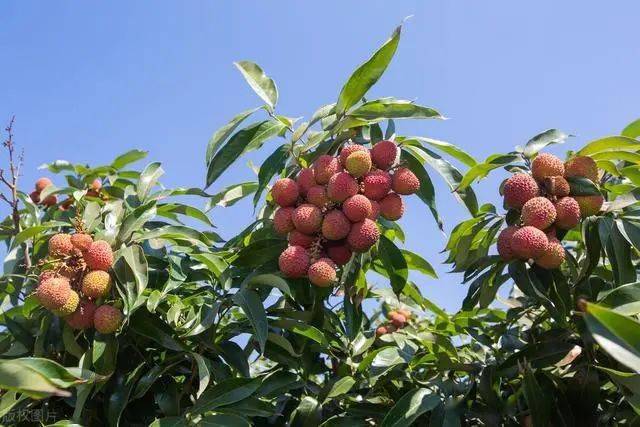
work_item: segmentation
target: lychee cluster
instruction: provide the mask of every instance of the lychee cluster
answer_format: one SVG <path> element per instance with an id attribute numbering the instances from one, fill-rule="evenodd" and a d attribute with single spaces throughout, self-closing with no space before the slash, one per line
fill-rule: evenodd
<path id="1" fill-rule="evenodd" d="M 590 179 L 596 185 L 599 171 L 593 158 L 585 156 L 574 157 L 565 163 L 553 154 L 541 153 L 531 162 L 531 173 L 516 173 L 505 181 L 503 189 L 505 207 L 520 211 L 520 220 L 518 224 L 509 226 L 500 233 L 497 240 L 497 249 L 503 260 L 508 261 L 513 259 L 534 260 L 536 264 L 545 269 L 554 269 L 559 267 L 565 259 L 564 247 L 556 237 L 556 230 L 569 230 L 579 224 L 581 218 L 598 214 L 605 199 L 600 195 L 587 196 L 571 194 L 571 188 L 567 178 L 582 177 Z"/>
<path id="2" fill-rule="evenodd" d="M 51 180 L 45 177 L 42 177 L 35 181 L 35 187 L 34 191 L 30 193 L 30 197 L 32 201 L 36 204 L 40 204 L 47 207 L 57 204 L 57 196 L 53 194 L 54 195 L 49 195 L 42 200 L 40 196 L 42 191 L 53 184 Z"/>
<path id="3" fill-rule="evenodd" d="M 87 329 L 93 327 L 100 333 L 108 334 L 117 331 L 122 321 L 122 312 L 114 306 L 101 303 L 111 295 L 112 281 L 109 271 L 114 261 L 113 251 L 106 241 L 98 240 L 94 241 L 93 236 L 80 230 L 73 234 L 58 233 L 51 237 L 48 243 L 48 258 L 41 263 L 42 268 L 35 294 L 41 305 L 66 321 L 69 326 L 75 329 Z"/>
<path id="4" fill-rule="evenodd" d="M 379 216 L 392 221 L 401 219 L 405 208 L 401 195 L 409 195 L 418 191 L 421 183 L 412 171 L 398 164 L 399 148 L 393 141 L 380 141 L 370 149 L 358 144 L 345 145 L 337 156 L 320 155 L 311 167 L 302 169 L 295 178 L 285 178 L 277 180 L 271 191 L 272 198 L 279 207 L 274 214 L 273 225 L 276 232 L 288 236 L 289 247 L 281 253 L 278 266 L 285 276 L 293 278 L 307 277 L 314 285 L 322 287 L 330 286 L 336 281 L 338 268 L 350 260 L 353 252 L 366 252 L 378 241 L 380 234 L 376 221 Z"/>
<path id="5" fill-rule="evenodd" d="M 411 312 L 407 310 L 402 309 L 398 309 L 387 313 L 388 322 L 384 324 L 379 326 L 376 330 L 376 336 L 378 337 L 390 333 L 392 333 L 400 329 L 404 328 L 409 321 L 411 317 Z"/>

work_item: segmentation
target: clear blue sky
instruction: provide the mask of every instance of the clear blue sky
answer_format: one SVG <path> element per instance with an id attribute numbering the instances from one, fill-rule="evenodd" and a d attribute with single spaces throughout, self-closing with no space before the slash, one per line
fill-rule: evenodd
<path id="1" fill-rule="evenodd" d="M 249 59 L 258 63 L 277 81 L 280 91 L 280 113 L 291 116 L 308 116 L 320 105 L 335 101 L 340 88 L 353 69 L 374 50 L 406 15 L 415 15 L 407 24 L 395 60 L 371 95 L 406 97 L 436 108 L 452 120 L 442 122 L 398 123 L 399 133 L 437 137 L 458 144 L 478 158 L 510 149 L 545 128 L 557 127 L 579 136 L 570 142 L 572 149 L 595 137 L 618 132 L 627 122 L 640 117 L 640 46 L 637 27 L 640 3 L 633 0 L 609 2 L 558 1 L 516 2 L 512 1 L 343 1 L 158 1 L 64 2 L 4 1 L 0 28 L 0 49 L 3 65 L 0 69 L 0 120 L 17 114 L 16 141 L 26 150 L 25 191 L 39 174 L 36 166 L 55 159 L 101 163 L 130 148 L 150 150 L 149 161 L 161 161 L 167 173 L 163 181 L 170 186 L 199 186 L 205 181 L 204 152 L 210 133 L 240 111 L 260 104 L 232 65 L 233 60 Z M 440 252 L 445 242 L 423 205 L 413 199 L 401 224 L 409 231 L 407 247 L 424 255 L 444 274 Z M 454 275 L 431 280 L 416 276 L 425 294 L 451 311 L 457 308 L 466 291 Z M 249 222 L 250 212 L 247 203 L 231 209 L 215 209 L 213 219 L 227 238 Z M 437 177 L 438 202 L 448 230 L 466 215 Z M 253 177 L 244 159 L 215 184 L 212 190 Z M 497 201 L 496 181 L 504 175 L 498 173 L 477 187 L 481 201 Z M 257 163 L 263 154 L 249 157 Z"/>

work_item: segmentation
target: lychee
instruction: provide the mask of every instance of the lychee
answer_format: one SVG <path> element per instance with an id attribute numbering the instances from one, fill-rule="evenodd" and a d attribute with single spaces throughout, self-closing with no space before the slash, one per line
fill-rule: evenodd
<path id="1" fill-rule="evenodd" d="M 366 152 L 368 153 L 369 151 L 367 148 L 361 145 L 357 144 L 353 144 L 351 145 L 347 145 L 342 148 L 339 156 L 340 162 L 344 167 L 346 164 L 347 158 L 352 154 L 359 151 Z"/>
<path id="2" fill-rule="evenodd" d="M 310 281 L 313 284 L 320 287 L 328 287 L 336 281 L 336 266 L 332 260 L 328 258 L 321 258 L 311 264 L 307 274 Z"/>
<path id="3" fill-rule="evenodd" d="M 521 259 L 527 260 L 532 258 L 535 259 L 543 255 L 548 243 L 548 239 L 545 233 L 537 228 L 530 226 L 524 226 L 514 232 L 511 241 L 511 247 L 515 254 Z"/>
<path id="4" fill-rule="evenodd" d="M 73 313 L 77 309 L 79 301 L 79 296 L 75 291 L 71 290 L 68 298 L 64 305 L 58 309 L 52 310 L 54 314 L 60 317 L 64 317 L 69 315 Z"/>
<path id="5" fill-rule="evenodd" d="M 554 176 L 550 177 L 546 177 L 544 180 L 544 185 L 548 193 L 549 194 L 558 197 L 564 197 L 569 195 L 570 191 L 570 186 L 568 182 L 564 177 L 560 176 Z"/>
<path id="6" fill-rule="evenodd" d="M 288 237 L 288 241 L 290 246 L 300 246 L 307 249 L 311 247 L 314 242 L 317 238 L 316 236 L 308 235 L 300 232 L 296 230 L 290 232 Z"/>
<path id="7" fill-rule="evenodd" d="M 397 312 L 405 317 L 406 321 L 409 321 L 412 316 L 412 313 L 408 310 L 402 309 L 398 309 Z"/>
<path id="8" fill-rule="evenodd" d="M 565 171 L 564 175 L 566 178 L 573 177 L 584 177 L 590 179 L 593 183 L 598 183 L 598 170 L 596 162 L 591 157 L 585 156 L 578 156 L 568 160 L 565 164 Z"/>
<path id="9" fill-rule="evenodd" d="M 53 194 L 46 197 L 42 200 L 41 199 L 41 204 L 47 207 L 53 206 L 57 204 L 57 196 L 54 194 Z"/>
<path id="10" fill-rule="evenodd" d="M 40 192 L 36 191 L 32 191 L 29 196 L 32 202 L 36 204 L 38 204 L 40 201 Z"/>
<path id="11" fill-rule="evenodd" d="M 68 300 L 71 292 L 71 288 L 68 279 L 61 277 L 53 277 L 42 282 L 36 289 L 36 297 L 45 308 L 52 310 L 61 308 Z"/>
<path id="12" fill-rule="evenodd" d="M 392 190 L 397 193 L 403 195 L 408 195 L 416 193 L 420 188 L 420 182 L 416 175 L 409 169 L 404 167 L 400 167 L 394 172 L 392 179 Z"/>
<path id="13" fill-rule="evenodd" d="M 358 252 L 365 252 L 379 240 L 380 233 L 376 223 L 369 219 L 366 219 L 361 222 L 353 224 L 347 237 L 347 241 L 352 250 Z"/>
<path id="14" fill-rule="evenodd" d="M 326 192 L 325 187 L 317 185 L 310 187 L 307 193 L 306 198 L 308 202 L 320 208 L 325 207 L 330 201 L 327 196 Z"/>
<path id="15" fill-rule="evenodd" d="M 401 218 L 404 212 L 404 203 L 402 199 L 398 194 L 394 193 L 390 193 L 380 201 L 380 212 L 383 217 L 391 221 L 395 221 Z"/>
<path id="16" fill-rule="evenodd" d="M 99 240 L 92 243 L 83 255 L 87 267 L 92 270 L 100 270 L 107 271 L 112 265 L 114 260 L 113 256 L 113 252 L 108 242 L 101 240 Z"/>
<path id="17" fill-rule="evenodd" d="M 319 231 L 322 223 L 322 212 L 317 206 L 307 203 L 299 206 L 293 211 L 292 218 L 293 223 L 295 226 L 296 230 L 306 234 L 312 234 Z"/>
<path id="18" fill-rule="evenodd" d="M 329 245 L 327 248 L 327 254 L 330 259 L 336 264 L 340 266 L 348 263 L 352 256 L 352 251 L 347 245 L 343 244 L 338 244 L 334 245 Z"/>
<path id="19" fill-rule="evenodd" d="M 405 325 L 406 321 L 406 317 L 401 314 L 397 312 L 394 312 L 394 313 L 390 318 L 391 323 L 397 328 L 401 328 Z"/>
<path id="20" fill-rule="evenodd" d="M 497 241 L 497 249 L 498 253 L 504 261 L 509 261 L 517 257 L 514 250 L 512 246 L 513 239 L 513 235 L 519 228 L 515 226 L 509 226 L 500 232 Z"/>
<path id="21" fill-rule="evenodd" d="M 300 194 L 306 195 L 308 191 L 312 186 L 316 185 L 314 170 L 311 168 L 303 168 L 298 174 L 296 179 L 299 189 Z"/>
<path id="22" fill-rule="evenodd" d="M 545 269 L 555 269 L 559 267 L 564 261 L 565 257 L 565 251 L 562 245 L 557 238 L 551 238 L 548 243 L 543 255 L 535 259 L 535 263 L 541 267 Z"/>
<path id="23" fill-rule="evenodd" d="M 341 172 L 332 176 L 329 181 L 327 187 L 327 195 L 329 199 L 335 202 L 342 202 L 348 198 L 358 193 L 359 187 L 357 182 L 348 172 Z"/>
<path id="24" fill-rule="evenodd" d="M 71 241 L 71 235 L 63 233 L 58 233 L 51 237 L 48 244 L 48 251 L 50 256 L 58 258 L 66 256 L 71 254 L 74 248 L 74 247 Z"/>
<path id="25" fill-rule="evenodd" d="M 102 187 L 102 183 L 100 179 L 99 178 L 95 178 L 92 182 L 90 188 L 95 191 L 98 192 L 100 191 Z"/>
<path id="26" fill-rule="evenodd" d="M 275 182 L 272 188 L 271 192 L 273 199 L 278 205 L 282 207 L 286 207 L 293 206 L 296 202 L 299 196 L 299 189 L 297 183 L 293 180 L 289 178 L 281 178 Z"/>
<path id="27" fill-rule="evenodd" d="M 587 196 L 573 196 L 579 205 L 581 214 L 583 218 L 594 215 L 597 215 L 600 211 L 604 202 L 603 196 L 599 195 L 589 195 Z"/>
<path id="28" fill-rule="evenodd" d="M 555 202 L 556 216 L 555 224 L 557 228 L 568 230 L 574 228 L 579 223 L 581 215 L 581 211 L 579 203 L 572 197 L 564 197 Z"/>
<path id="29" fill-rule="evenodd" d="M 289 207 L 283 208 L 281 207 L 276 210 L 274 214 L 273 222 L 273 226 L 276 233 L 283 235 L 295 229 L 295 226 L 292 220 L 292 215 L 294 211 L 294 207 Z"/>
<path id="30" fill-rule="evenodd" d="M 356 177 L 360 177 L 364 175 L 370 171 L 372 164 L 371 156 L 368 151 L 356 151 L 348 156 L 345 164 L 345 168 L 352 176 Z"/>
<path id="31" fill-rule="evenodd" d="M 521 217 L 523 224 L 535 227 L 541 230 L 548 228 L 556 220 L 556 210 L 552 202 L 548 199 L 544 197 L 534 197 L 525 203 L 521 212 Z"/>
<path id="32" fill-rule="evenodd" d="M 42 191 L 47 187 L 53 184 L 51 180 L 50 179 L 45 177 L 41 177 L 36 181 L 35 185 L 35 189 L 38 193 Z"/>
<path id="33" fill-rule="evenodd" d="M 306 249 L 300 246 L 290 246 L 281 253 L 278 264 L 280 271 L 286 276 L 292 278 L 299 278 L 305 276 L 309 267 L 310 259 L 309 255 Z"/>
<path id="34" fill-rule="evenodd" d="M 383 335 L 387 334 L 387 328 L 384 326 L 380 326 L 376 329 L 375 334 L 378 338 L 379 337 Z"/>
<path id="35" fill-rule="evenodd" d="M 564 164 L 562 160 L 553 154 L 543 153 L 536 156 L 531 165 L 532 174 L 535 179 L 542 182 L 545 178 L 553 176 L 562 176 L 564 173 Z"/>
<path id="36" fill-rule="evenodd" d="M 372 214 L 367 217 L 375 222 L 378 218 L 380 214 L 380 206 L 378 202 L 374 200 L 370 200 L 370 201 L 372 208 Z"/>
<path id="37" fill-rule="evenodd" d="M 375 144 L 371 150 L 371 156 L 374 164 L 379 168 L 385 170 L 389 169 L 395 162 L 398 154 L 398 148 L 396 144 L 391 141 L 383 140 Z"/>
<path id="38" fill-rule="evenodd" d="M 93 302 L 84 300 L 79 302 L 78 306 L 74 312 L 65 318 L 66 323 L 73 329 L 79 330 L 83 329 L 87 329 L 93 326 L 94 314 L 97 308 Z"/>
<path id="39" fill-rule="evenodd" d="M 347 199 L 343 204 L 342 211 L 351 222 L 358 222 L 370 217 L 373 212 L 371 201 L 366 197 L 360 194 L 357 194 Z"/>
<path id="40" fill-rule="evenodd" d="M 363 186 L 363 194 L 368 198 L 377 201 L 385 197 L 391 189 L 392 183 L 392 178 L 386 171 L 376 170 L 365 175 L 362 182 Z"/>
<path id="41" fill-rule="evenodd" d="M 53 270 L 45 270 L 39 275 L 38 282 L 40 284 L 45 281 L 49 279 L 53 278 L 57 276 L 56 272 Z"/>
<path id="42" fill-rule="evenodd" d="M 85 296 L 95 299 L 103 297 L 107 295 L 111 288 L 111 277 L 106 271 L 96 270 L 90 272 L 85 275 L 82 281 L 82 291 Z"/>
<path id="43" fill-rule="evenodd" d="M 74 247 L 84 253 L 90 246 L 93 242 L 93 238 L 89 234 L 83 233 L 74 233 L 70 238 L 71 242 Z"/>
<path id="44" fill-rule="evenodd" d="M 123 318 L 122 312 L 117 308 L 110 305 L 101 305 L 95 310 L 93 322 L 95 328 L 99 333 L 106 334 L 114 333 L 121 325 Z"/>
<path id="45" fill-rule="evenodd" d="M 315 179 L 318 184 L 327 184 L 330 178 L 341 170 L 341 167 L 338 159 L 332 156 L 328 155 L 322 155 L 314 162 L 313 167 L 315 175 Z"/>
<path id="46" fill-rule="evenodd" d="M 540 195 L 540 191 L 537 182 L 530 175 L 522 173 L 517 173 L 508 178 L 505 183 L 503 188 L 505 201 L 506 205 L 511 208 L 520 209 L 529 200 Z"/>
<path id="47" fill-rule="evenodd" d="M 339 240 L 347 237 L 351 228 L 351 224 L 349 220 L 341 210 L 332 210 L 326 214 L 322 223 L 322 236 L 329 240 Z"/>

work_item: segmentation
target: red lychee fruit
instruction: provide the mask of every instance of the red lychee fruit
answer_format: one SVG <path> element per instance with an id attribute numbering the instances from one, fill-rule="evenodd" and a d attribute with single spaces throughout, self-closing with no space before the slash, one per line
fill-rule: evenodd
<path id="1" fill-rule="evenodd" d="M 565 257 L 565 251 L 562 245 L 557 238 L 551 238 L 548 243 L 543 255 L 535 259 L 535 263 L 541 267 L 545 269 L 555 269 L 559 267 L 564 261 Z"/>
<path id="2" fill-rule="evenodd" d="M 114 259 L 112 250 L 108 242 L 101 240 L 99 240 L 92 243 L 83 255 L 87 267 L 92 270 L 100 270 L 107 271 L 112 266 Z"/>
<path id="3" fill-rule="evenodd" d="M 41 202 L 41 204 L 47 207 L 53 206 L 57 204 L 57 195 L 56 197 L 55 193 L 44 198 Z"/>
<path id="4" fill-rule="evenodd" d="M 313 167 L 315 175 L 315 181 L 319 184 L 327 184 L 332 176 L 341 171 L 341 167 L 338 159 L 332 156 L 328 155 L 322 155 L 314 162 Z"/>
<path id="5" fill-rule="evenodd" d="M 546 189 L 549 194 L 558 197 L 564 197 L 569 195 L 570 191 L 570 186 L 568 182 L 564 177 L 560 176 L 555 176 L 551 177 L 544 178 L 544 185 Z"/>
<path id="6" fill-rule="evenodd" d="M 373 212 L 371 201 L 366 197 L 360 194 L 357 194 L 347 199 L 343 204 L 342 211 L 351 222 L 359 222 L 371 216 Z"/>
<path id="7" fill-rule="evenodd" d="M 58 233 L 51 237 L 49 241 L 48 246 L 49 255 L 57 258 L 66 256 L 71 254 L 74 248 L 74 247 L 71 241 L 71 236 L 67 234 L 63 233 Z"/>
<path id="8" fill-rule="evenodd" d="M 58 276 L 54 270 L 45 270 L 39 275 L 38 282 L 40 284 L 45 281 L 47 280 Z"/>
<path id="9" fill-rule="evenodd" d="M 347 241 L 352 250 L 356 252 L 365 252 L 377 242 L 380 236 L 380 233 L 376 223 L 369 219 L 366 219 L 361 222 L 353 224 L 347 237 Z"/>
<path id="10" fill-rule="evenodd" d="M 544 232 L 532 226 L 524 226 L 514 232 L 511 241 L 511 248 L 519 258 L 525 260 L 538 258 L 543 255 L 548 243 L 548 238 Z"/>
<path id="11" fill-rule="evenodd" d="M 89 272 L 85 275 L 82 281 L 82 291 L 85 296 L 95 299 L 103 297 L 107 295 L 111 288 L 111 278 L 108 272 L 99 270 Z"/>
<path id="12" fill-rule="evenodd" d="M 77 293 L 73 290 L 71 290 L 68 298 L 64 305 L 61 307 L 52 311 L 56 316 L 63 317 L 67 316 L 73 313 L 77 308 L 79 301 L 79 297 Z"/>
<path id="13" fill-rule="evenodd" d="M 289 178 L 281 178 L 275 182 L 271 191 L 273 200 L 281 207 L 287 207 L 295 205 L 296 202 L 299 196 L 299 189 L 297 183 L 293 180 Z"/>
<path id="14" fill-rule="evenodd" d="M 515 226 L 509 226 L 500 232 L 497 241 L 497 249 L 498 253 L 504 261 L 509 261 L 517 257 L 514 250 L 512 246 L 513 239 L 513 235 L 519 228 Z"/>
<path id="15" fill-rule="evenodd" d="M 327 187 L 327 195 L 329 199 L 335 202 L 342 202 L 348 198 L 358 193 L 359 187 L 357 182 L 348 172 L 341 172 L 332 176 L 329 181 Z"/>
<path id="16" fill-rule="evenodd" d="M 322 235 L 329 240 L 339 240 L 347 237 L 351 228 L 351 224 L 349 220 L 341 210 L 332 210 L 326 214 L 322 223 Z"/>
<path id="17" fill-rule="evenodd" d="M 387 334 L 387 328 L 384 326 L 379 326 L 376 330 L 375 334 L 378 338 L 379 337 L 383 335 Z"/>
<path id="18" fill-rule="evenodd" d="M 305 234 L 312 234 L 319 231 L 322 223 L 322 212 L 317 206 L 307 203 L 299 206 L 293 211 L 292 218 L 293 223 L 296 229 L 297 230 Z"/>
<path id="19" fill-rule="evenodd" d="M 387 195 L 391 189 L 392 179 L 387 171 L 377 170 L 366 174 L 362 181 L 363 185 L 363 194 L 371 200 L 379 201 Z"/>
<path id="20" fill-rule="evenodd" d="M 525 203 L 521 212 L 521 218 L 524 225 L 532 226 L 542 230 L 547 228 L 556 220 L 556 210 L 552 202 L 548 199 L 544 197 L 534 197 Z"/>
<path id="21" fill-rule="evenodd" d="M 95 178 L 92 182 L 90 186 L 91 189 L 97 192 L 99 192 L 100 191 L 102 187 L 102 183 L 100 179 L 99 178 Z"/>
<path id="22" fill-rule="evenodd" d="M 555 224 L 557 228 L 568 230 L 574 228 L 579 223 L 581 215 L 580 207 L 577 201 L 571 197 L 564 197 L 555 202 L 556 216 Z"/>
<path id="23" fill-rule="evenodd" d="M 50 310 L 55 310 L 63 307 L 69 298 L 70 297 L 71 289 L 69 281 L 63 277 L 53 277 L 42 282 L 36 289 L 36 296 L 39 302 L 46 308 Z"/>
<path id="24" fill-rule="evenodd" d="M 371 156 L 374 164 L 379 168 L 385 170 L 389 169 L 395 162 L 399 151 L 397 146 L 394 142 L 390 141 L 383 140 L 375 144 L 371 150 Z"/>
<path id="25" fill-rule="evenodd" d="M 397 312 L 405 317 L 406 321 L 408 322 L 412 316 L 412 313 L 408 310 L 402 309 L 398 309 Z"/>
<path id="26" fill-rule="evenodd" d="M 70 236 L 70 241 L 74 247 L 84 253 L 90 246 L 93 242 L 93 238 L 89 234 L 83 233 L 76 233 Z"/>
<path id="27" fill-rule="evenodd" d="M 336 245 L 329 245 L 327 248 L 327 254 L 330 259 L 335 262 L 339 266 L 347 264 L 350 260 L 352 256 L 352 251 L 347 245 L 343 244 L 338 244 Z"/>
<path id="28" fill-rule="evenodd" d="M 91 328 L 93 325 L 94 314 L 97 308 L 93 302 L 84 300 L 79 302 L 78 306 L 74 312 L 65 318 L 66 323 L 73 329 L 79 330 Z"/>
<path id="29" fill-rule="evenodd" d="M 40 192 L 36 191 L 32 191 L 29 196 L 31 200 L 34 204 L 38 204 L 40 201 Z"/>
<path id="30" fill-rule="evenodd" d="M 293 222 L 292 217 L 294 211 L 294 207 L 288 207 L 284 208 L 279 208 L 275 211 L 273 221 L 273 225 L 275 232 L 282 235 L 286 234 L 295 229 L 295 226 Z"/>
<path id="31" fill-rule="evenodd" d="M 553 154 L 545 153 L 537 155 L 533 161 L 531 167 L 532 174 L 535 179 L 542 182 L 545 178 L 553 176 L 562 176 L 564 173 L 564 164 L 562 160 Z"/>
<path id="32" fill-rule="evenodd" d="M 279 260 L 279 270 L 286 276 L 292 278 L 299 278 L 305 276 L 309 267 L 310 259 L 309 255 L 306 249 L 300 246 L 290 246 L 281 253 Z"/>
<path id="33" fill-rule="evenodd" d="M 306 249 L 310 248 L 314 242 L 318 238 L 315 236 L 305 234 L 295 230 L 290 232 L 288 237 L 288 241 L 290 246 L 300 246 Z"/>
<path id="34" fill-rule="evenodd" d="M 42 191 L 47 187 L 53 184 L 51 180 L 50 179 L 45 177 L 40 177 L 35 183 L 35 189 L 38 193 Z"/>
<path id="35" fill-rule="evenodd" d="M 394 193 L 390 193 L 380 201 L 380 212 L 383 217 L 391 221 L 395 221 L 401 218 L 404 212 L 404 203 L 402 199 L 398 194 Z"/>
<path id="36" fill-rule="evenodd" d="M 320 208 L 325 207 L 330 201 L 327 196 L 325 188 L 323 186 L 315 185 L 308 190 L 306 198 L 308 202 Z"/>
<path id="37" fill-rule="evenodd" d="M 591 157 L 585 156 L 578 156 L 568 160 L 565 164 L 565 172 L 564 174 L 565 178 L 576 177 L 583 177 L 587 178 L 596 184 L 598 181 L 598 170 L 596 162 Z"/>
<path id="38" fill-rule="evenodd" d="M 392 179 L 392 190 L 397 193 L 403 195 L 408 195 L 416 193 L 420 188 L 420 182 L 416 175 L 409 169 L 404 167 L 400 167 L 394 172 Z"/>
<path id="39" fill-rule="evenodd" d="M 406 322 L 406 318 L 401 314 L 397 312 L 394 312 L 394 313 L 390 318 L 391 323 L 397 328 L 403 328 Z"/>
<path id="40" fill-rule="evenodd" d="M 342 148 L 340 152 L 339 159 L 341 164 L 344 166 L 346 165 L 346 161 L 349 156 L 350 155 L 358 151 L 369 152 L 369 150 L 365 147 L 361 145 L 357 144 L 353 144 L 351 145 L 347 145 Z"/>
<path id="41" fill-rule="evenodd" d="M 530 175 L 522 173 L 517 173 L 508 178 L 503 186 L 505 202 L 509 208 L 520 209 L 529 200 L 540 195 L 540 191 L 537 182 Z"/>
<path id="42" fill-rule="evenodd" d="M 372 164 L 371 156 L 368 151 L 356 151 L 348 156 L 345 164 L 345 168 L 352 176 L 356 177 L 360 177 L 364 175 L 370 171 Z"/>
<path id="43" fill-rule="evenodd" d="M 123 317 L 121 310 L 110 305 L 101 305 L 95 310 L 94 317 L 94 327 L 99 333 L 106 334 L 115 333 L 122 323 Z"/>
<path id="44" fill-rule="evenodd" d="M 316 185 L 314 170 L 311 168 L 303 168 L 299 173 L 296 180 L 298 185 L 299 191 L 301 195 L 306 195 L 308 191 L 312 186 Z"/>
<path id="45" fill-rule="evenodd" d="M 589 216 L 597 215 L 600 211 L 604 202 L 603 196 L 599 195 L 589 195 L 587 196 L 573 196 L 575 200 L 576 200 L 580 207 L 581 217 L 585 218 Z"/>
<path id="46" fill-rule="evenodd" d="M 335 282 L 337 277 L 336 272 L 336 266 L 332 260 L 328 258 L 321 258 L 310 265 L 307 275 L 311 283 L 319 287 L 326 287 L 331 286 Z"/>
<path id="47" fill-rule="evenodd" d="M 380 206 L 378 202 L 373 200 L 370 200 L 370 201 L 372 208 L 372 212 L 370 216 L 367 217 L 375 222 L 378 218 L 380 214 Z"/>

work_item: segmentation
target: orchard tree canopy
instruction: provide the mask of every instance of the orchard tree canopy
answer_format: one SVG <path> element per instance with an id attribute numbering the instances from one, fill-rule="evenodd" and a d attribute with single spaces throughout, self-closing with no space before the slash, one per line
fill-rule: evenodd
<path id="1" fill-rule="evenodd" d="M 0 418 L 3 424 L 169 426 L 276 426 L 635 425 L 640 422 L 640 285 L 637 278 L 640 255 L 640 120 L 630 124 L 619 134 L 584 143 L 573 141 L 564 160 L 544 151 L 552 144 L 569 143 L 569 134 L 555 129 L 542 132 L 508 153 L 497 153 L 480 162 L 458 146 L 426 136 L 402 135 L 401 119 L 442 120 L 442 114 L 431 107 L 392 97 L 372 99 L 366 95 L 393 59 L 401 36 L 401 27 L 352 73 L 334 100 L 300 121 L 279 113 L 277 85 L 259 65 L 245 60 L 234 64 L 263 104 L 239 113 L 214 133 L 204 149 L 203 187 L 167 188 L 161 184 L 163 167 L 154 161 L 138 168 L 148 152 L 133 149 L 100 166 L 59 161 L 42 166 L 52 178 L 43 177 L 32 187 L 18 181 L 21 163 L 11 121 L 4 146 L 10 161 L 0 176 L 3 203 L 11 209 L 0 230 L 7 251 L 0 283 Z M 445 250 L 452 272 L 461 273 L 468 292 L 459 312 L 447 313 L 421 294 L 418 278 L 438 279 L 433 266 L 405 245 L 405 231 L 396 221 L 404 214 L 406 197 L 417 197 L 434 230 L 446 230 L 436 204 L 436 191 L 450 193 L 465 206 L 470 218 L 451 228 Z M 255 219 L 230 240 L 222 239 L 210 218 L 211 210 L 222 210 L 247 197 L 255 208 Z M 212 191 L 219 178 L 247 152 L 266 151 L 255 180 Z M 492 172 L 505 177 L 493 203 L 478 201 L 472 185 Z M 369 285 L 371 276 L 382 277 L 388 286 L 376 288 Z M 435 189 L 432 175 L 440 175 L 447 187 Z M 364 300 L 375 301 L 375 310 L 363 310 Z"/>

